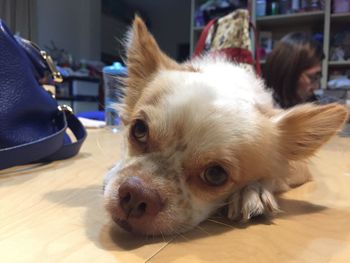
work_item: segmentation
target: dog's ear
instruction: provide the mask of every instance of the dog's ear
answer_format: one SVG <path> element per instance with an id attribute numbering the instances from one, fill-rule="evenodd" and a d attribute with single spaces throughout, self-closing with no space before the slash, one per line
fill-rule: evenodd
<path id="1" fill-rule="evenodd" d="M 128 34 L 127 45 L 127 60 L 128 76 L 125 83 L 126 86 L 124 102 L 124 111 L 130 112 L 136 104 L 148 82 L 153 78 L 156 72 L 162 69 L 175 69 L 180 66 L 176 62 L 172 60 L 162 52 L 154 38 L 148 30 L 145 24 L 140 17 L 136 16 L 135 17 L 132 27 Z"/>
<path id="2" fill-rule="evenodd" d="M 312 156 L 318 148 L 328 141 L 341 127 L 347 118 L 348 114 L 345 108 L 338 104 L 331 104 L 323 106 L 316 106 L 312 104 L 306 104 L 299 106 L 297 106 L 274 117 L 273 120 L 278 125 L 280 140 L 280 147 L 282 154 L 290 160 L 300 160 Z"/>

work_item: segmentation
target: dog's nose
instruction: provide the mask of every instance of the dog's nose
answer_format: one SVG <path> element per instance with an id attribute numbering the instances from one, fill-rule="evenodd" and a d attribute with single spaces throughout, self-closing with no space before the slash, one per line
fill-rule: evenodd
<path id="1" fill-rule="evenodd" d="M 119 188 L 119 193 L 118 191 L 120 205 L 122 209 L 125 213 L 128 218 L 139 218 L 146 215 L 154 216 L 158 214 L 162 207 L 162 201 L 157 191 L 146 187 L 139 177 L 129 177 Z"/>

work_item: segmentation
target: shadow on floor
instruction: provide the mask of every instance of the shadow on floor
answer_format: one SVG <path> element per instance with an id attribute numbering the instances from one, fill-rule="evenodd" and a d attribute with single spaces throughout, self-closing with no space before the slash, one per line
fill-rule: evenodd
<path id="1" fill-rule="evenodd" d="M 274 226 L 274 220 L 321 212 L 328 209 L 326 207 L 320 206 L 304 201 L 294 200 L 279 198 L 278 202 L 281 208 L 284 212 L 278 215 L 274 218 L 268 218 L 261 216 L 253 219 L 247 223 L 238 223 L 230 221 L 222 216 L 213 216 L 189 232 L 175 236 L 157 237 L 149 237 L 134 235 L 126 232 L 121 229 L 109 219 L 109 215 L 105 212 L 101 185 L 95 185 L 85 188 L 67 189 L 46 194 L 46 198 L 52 202 L 72 207 L 86 207 L 85 222 L 85 229 L 87 236 L 96 246 L 107 250 L 118 251 L 128 251 L 135 250 L 143 246 L 164 242 L 169 242 L 176 239 L 176 242 L 186 242 L 194 240 L 222 234 L 226 232 L 233 231 L 237 229 L 247 229 L 254 226 L 263 224 L 269 226 Z"/>

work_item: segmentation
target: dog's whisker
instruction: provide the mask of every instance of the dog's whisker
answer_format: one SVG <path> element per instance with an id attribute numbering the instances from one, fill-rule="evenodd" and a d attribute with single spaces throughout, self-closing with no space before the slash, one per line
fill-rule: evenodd
<path id="1" fill-rule="evenodd" d="M 198 224 L 195 228 L 199 229 L 199 230 L 208 235 L 210 235 L 210 233 L 204 229 L 204 228 L 199 226 Z"/>
<path id="2" fill-rule="evenodd" d="M 184 240 L 189 241 L 189 239 L 179 232 L 175 230 L 173 230 L 176 235 L 184 239 Z"/>
<path id="3" fill-rule="evenodd" d="M 234 200 L 230 200 L 232 201 L 228 201 L 223 203 L 218 204 L 218 208 L 220 208 L 227 205 L 231 204 L 235 201 Z"/>
<path id="4" fill-rule="evenodd" d="M 183 235 L 180 233 L 187 228 L 185 228 L 185 223 L 184 223 L 180 225 L 176 228 L 173 226 L 169 227 L 170 233 L 172 233 L 176 235 L 168 242 L 170 242 L 177 238 L 177 237 L 181 237 L 187 241 L 188 241 L 188 238 L 187 238 Z"/>
<path id="5" fill-rule="evenodd" d="M 109 160 L 110 162 L 111 158 L 110 154 L 108 154 L 105 150 L 103 146 L 102 148 L 101 141 L 101 136 L 99 133 L 98 136 L 97 136 L 95 141 L 96 141 L 97 148 L 98 148 L 104 159 L 105 160 Z M 99 165 L 102 163 L 98 161 L 97 160 L 96 164 Z M 114 161 L 113 159 L 112 161 Z"/>
<path id="6" fill-rule="evenodd" d="M 235 228 L 233 226 L 219 221 L 215 220 L 209 218 L 208 220 L 207 218 L 207 221 L 221 225 L 228 226 L 226 227 Z"/>
<path id="7" fill-rule="evenodd" d="M 163 234 L 162 230 L 160 230 L 161 235 L 164 242 L 166 242 L 165 238 Z"/>
<path id="8" fill-rule="evenodd" d="M 197 229 L 202 232 L 206 234 L 210 235 L 210 233 L 204 229 L 204 228 L 199 225 L 195 225 L 195 226 L 192 224 L 187 223 L 183 223 L 182 226 L 181 225 L 183 231 L 187 230 L 192 228 Z"/>
<path id="9" fill-rule="evenodd" d="M 218 219 L 222 219 L 227 217 L 221 215 L 219 211 L 217 211 L 217 212 L 210 216 L 209 219 L 216 219 L 214 218 Z"/>

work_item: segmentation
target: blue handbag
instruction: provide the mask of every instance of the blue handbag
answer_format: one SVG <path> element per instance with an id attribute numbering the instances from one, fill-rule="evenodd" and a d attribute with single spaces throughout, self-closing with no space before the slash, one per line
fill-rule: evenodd
<path id="1" fill-rule="evenodd" d="M 58 106 L 56 101 L 39 83 L 39 79 L 42 78 L 47 70 L 52 71 L 54 80 L 60 80 L 60 75 L 55 69 L 51 59 L 48 55 L 30 42 L 13 35 L 4 22 L 0 18 L 0 170 L 17 165 L 21 165 L 30 163 L 47 162 L 64 159 L 74 156 L 78 153 L 87 135 L 86 131 L 80 122 L 72 112 L 66 107 Z M 66 132 L 69 128 L 77 139 L 73 143 Z"/>

